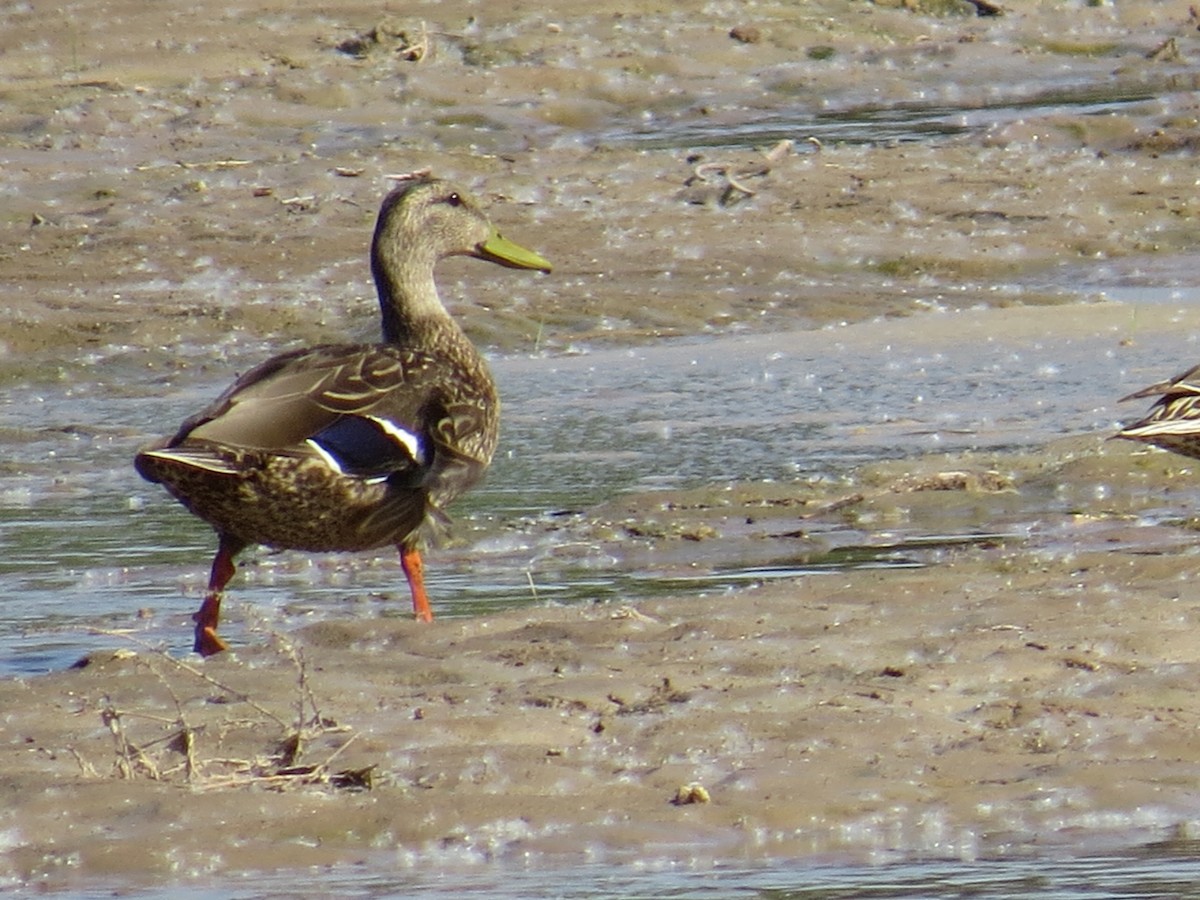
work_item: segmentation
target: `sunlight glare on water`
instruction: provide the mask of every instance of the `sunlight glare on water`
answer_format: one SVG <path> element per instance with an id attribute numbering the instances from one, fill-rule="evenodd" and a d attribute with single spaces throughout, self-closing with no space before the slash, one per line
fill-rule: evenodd
<path id="1" fill-rule="evenodd" d="M 1016 449 L 1064 435 L 1112 429 L 1114 400 L 1129 383 L 1158 376 L 1165 344 L 1146 338 L 1133 350 L 1148 376 L 1129 376 L 1096 351 L 1095 338 L 986 338 L 955 343 L 917 329 L 901 341 L 886 323 L 867 323 L 846 329 L 707 339 L 559 357 L 504 357 L 492 362 L 506 404 L 501 449 L 484 485 L 461 501 L 453 512 L 464 522 L 475 516 L 504 519 L 584 508 L 625 492 L 739 481 L 835 478 L 859 463 L 932 451 Z M 170 639 L 184 651 L 187 619 L 203 590 L 214 542 L 211 531 L 134 473 L 130 461 L 137 446 L 155 434 L 156 422 L 174 422 L 224 386 L 217 382 L 141 399 L 95 387 L 79 399 L 30 407 L 29 419 L 12 423 L 22 438 L 12 453 L 29 474 L 0 476 L 0 521 L 4 521 L 3 614 L 0 618 L 0 672 L 31 672 L 66 665 L 102 640 L 86 635 L 88 626 L 115 627 L 140 608 L 171 613 Z M 398 569 L 390 555 L 315 558 L 302 554 L 267 555 L 240 570 L 236 597 L 267 611 L 286 601 L 310 612 L 334 610 L 355 591 L 385 598 L 400 611 L 405 605 Z M 428 572 L 443 615 L 474 614 L 489 607 L 529 603 L 533 596 L 517 544 L 488 563 L 486 554 L 449 553 Z M 594 600 L 607 593 L 644 597 L 655 577 L 606 565 L 602 588 L 592 571 L 551 568 L 540 588 L 545 598 Z M 844 366 L 846 354 L 868 361 L 889 389 L 866 391 L 863 375 Z M 976 328 L 976 313 L 943 314 L 931 321 Z M 736 572 L 724 572 L 709 584 L 714 588 L 739 582 Z"/>

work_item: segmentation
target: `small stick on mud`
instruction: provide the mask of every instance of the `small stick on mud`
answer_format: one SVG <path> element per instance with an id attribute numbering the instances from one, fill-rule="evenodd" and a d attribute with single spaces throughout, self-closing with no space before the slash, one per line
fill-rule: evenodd
<path id="1" fill-rule="evenodd" d="M 102 721 L 113 737 L 116 747 L 116 768 L 121 778 L 130 780 L 137 777 L 139 770 L 152 780 L 162 780 L 162 776 L 157 766 L 145 753 L 142 748 L 130 741 L 125 733 L 122 714 L 107 696 L 101 714 Z"/>
<path id="2" fill-rule="evenodd" d="M 756 165 L 738 167 L 728 162 L 721 161 L 702 163 L 694 167 L 693 176 L 686 184 L 690 185 L 697 180 L 708 181 L 711 174 L 725 178 L 726 186 L 718 201 L 721 206 L 732 206 L 743 196 L 755 196 L 758 192 L 746 184 L 743 179 L 763 177 L 770 173 L 773 167 L 794 150 L 795 142 L 789 139 L 779 140 L 769 151 L 764 153 L 762 162 Z"/>
<path id="3" fill-rule="evenodd" d="M 274 713 L 257 703 L 248 695 L 224 683 L 191 665 L 175 658 L 160 648 L 125 633 L 104 629 L 92 629 L 91 633 L 121 638 L 140 647 L 155 658 L 168 663 L 177 669 L 195 677 L 216 688 L 227 693 L 240 702 L 244 702 L 257 712 L 267 717 L 284 729 L 288 727 L 287 723 Z"/>

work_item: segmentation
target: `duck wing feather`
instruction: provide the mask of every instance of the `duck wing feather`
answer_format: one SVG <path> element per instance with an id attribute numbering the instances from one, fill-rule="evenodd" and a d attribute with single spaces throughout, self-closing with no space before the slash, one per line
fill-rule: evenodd
<path id="1" fill-rule="evenodd" d="M 187 445 L 215 445 L 287 455 L 320 456 L 344 474 L 370 477 L 397 476 L 435 488 L 431 476 L 453 495 L 474 481 L 490 459 L 495 440 L 496 400 L 490 377 L 462 379 L 461 372 L 440 355 L 388 344 L 372 345 L 322 345 L 279 355 L 248 371 L 210 405 L 185 421 L 166 447 L 184 450 Z"/>

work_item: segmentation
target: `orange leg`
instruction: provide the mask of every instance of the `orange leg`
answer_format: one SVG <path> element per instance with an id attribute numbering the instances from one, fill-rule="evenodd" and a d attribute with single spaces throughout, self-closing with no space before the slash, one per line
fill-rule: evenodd
<path id="1" fill-rule="evenodd" d="M 423 570 L 423 563 L 418 549 L 400 545 L 401 563 L 409 585 L 412 597 L 414 614 L 418 621 L 429 622 L 433 620 L 432 610 L 424 587 Z"/>
<path id="2" fill-rule="evenodd" d="M 234 557 L 246 546 L 245 542 L 224 534 L 220 534 L 218 550 L 213 560 L 207 594 L 199 610 L 194 614 L 195 630 L 194 651 L 206 657 L 228 649 L 226 643 L 217 635 L 222 591 L 235 573 Z"/>

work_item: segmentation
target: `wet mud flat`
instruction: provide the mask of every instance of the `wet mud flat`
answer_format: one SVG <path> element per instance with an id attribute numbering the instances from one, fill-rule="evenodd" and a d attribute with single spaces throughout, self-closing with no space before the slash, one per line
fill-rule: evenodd
<path id="1" fill-rule="evenodd" d="M 70 436 L 92 428 L 112 449 L 97 466 L 122 516 L 135 489 L 127 458 L 156 429 L 139 397 L 188 393 L 289 344 L 374 333 L 364 251 L 386 173 L 428 166 L 484 187 L 500 226 L 556 262 L 556 276 L 519 288 L 451 263 L 443 280 L 473 334 L 494 351 L 538 357 L 707 334 L 929 319 L 948 346 L 963 336 L 937 314 L 982 307 L 1070 309 L 1096 294 L 1193 288 L 1196 29 L 1185 4 L 1127 3 L 1062 12 L 1061 4 L 1026 3 L 995 20 L 872 3 L 760 4 L 747 22 L 741 4 L 630 11 L 616 4 L 562 5 L 559 15 L 465 3 L 419 4 L 414 22 L 383 22 L 376 8 L 257 4 L 252 20 L 170 4 L 85 3 L 58 29 L 25 6 L 3 30 L 2 155 L 7 172 L 0 252 L 3 383 L 72 410 L 101 388 L 111 417 L 99 425 L 75 411 L 49 436 L 66 480 L 97 477 L 60 462 Z M 253 872 L 442 871 L 494 862 L 536 867 L 585 861 L 702 867 L 737 860 L 987 859 L 1196 837 L 1196 665 L 1192 463 L 1103 441 L 1099 431 L 1018 454 L 927 456 L 852 468 L 839 480 L 723 483 L 614 497 L 542 528 L 542 539 L 683 576 L 719 561 L 801 565 L 846 528 L 895 564 L 772 577 L 742 590 L 682 585 L 652 598 L 511 610 L 421 627 L 398 618 L 324 617 L 305 628 L 244 614 L 237 652 L 205 662 L 163 654 L 135 618 L 71 671 L 0 681 L 0 876 L 13 886 L 208 884 Z M 1136 308 L 1095 344 L 1097 357 L 1146 375 L 1109 392 L 1108 399 L 1190 364 L 1190 313 Z M 50 462 L 19 457 L 43 413 L 7 410 L 5 479 L 45 485 Z M 837 140 L 838 116 L 896 129 L 885 139 Z M 879 373 L 850 347 L 844 364 L 869 388 Z M 936 123 L 938 141 L 915 139 L 912 113 Z M 1159 355 L 1134 355 L 1153 321 Z M 767 159 L 781 138 L 796 140 L 791 152 Z"/>
<path id="2" fill-rule="evenodd" d="M 881 536 L 900 523 L 930 535 L 950 520 L 989 524 L 996 532 L 912 549 L 913 567 L 844 568 L 733 591 L 688 591 L 651 600 L 530 608 L 422 626 L 402 618 L 329 618 L 285 632 L 252 616 L 237 651 L 202 662 L 163 654 L 132 631 L 64 673 L 2 681 L 5 878 L 65 888 L 102 880 L 193 883 L 254 870 L 469 870 L 482 863 L 548 867 L 588 862 L 691 867 L 780 859 L 885 861 L 908 858 L 997 858 L 1194 838 L 1200 802 L 1192 734 L 1197 720 L 1193 533 L 1188 522 L 1162 516 L 1161 503 L 1190 473 L 1170 456 L 1074 437 L 1022 457 L 942 456 L 871 466 L 834 491 L 757 484 L 613 501 L 575 528 L 575 539 L 602 534 L 655 520 L 662 553 L 678 552 L 735 521 L 753 521 L 774 540 L 801 543 L 824 523 L 852 522 Z M 1031 527 L 1003 529 L 1021 495 L 1063 496 L 1069 497 Z"/>
<path id="3" fill-rule="evenodd" d="M 1064 302 L 1116 260 L 1165 257 L 1192 247 L 1191 152 L 1197 140 L 1193 57 L 1200 42 L 1186 4 L 1126 3 L 1062 11 L 1053 3 L 1023 4 L 1004 17 L 981 17 L 862 2 L 677 5 L 669 11 L 630 9 L 624 4 L 560 4 L 555 11 L 482 9 L 477 3 L 416 4 L 401 22 L 358 6 L 257 5 L 249 16 L 212 16 L 169 3 L 154 7 L 99 1 L 53 28 L 33 8 L 15 9 L 1 39 L 0 155 L 10 176 L 2 212 L 3 372 L 12 377 L 51 377 L 76 350 L 163 381 L 219 361 L 260 358 L 266 347 L 376 331 L 365 239 L 389 174 L 427 167 L 480 188 L 502 229 L 545 252 L 557 274 L 518 288 L 462 263 L 446 265 L 442 281 L 475 338 L 506 352 L 543 352 L 701 333 L 808 326 L 985 304 Z M 767 159 L 779 140 L 793 141 L 793 152 Z M 405 53 L 424 34 L 428 53 Z"/>

